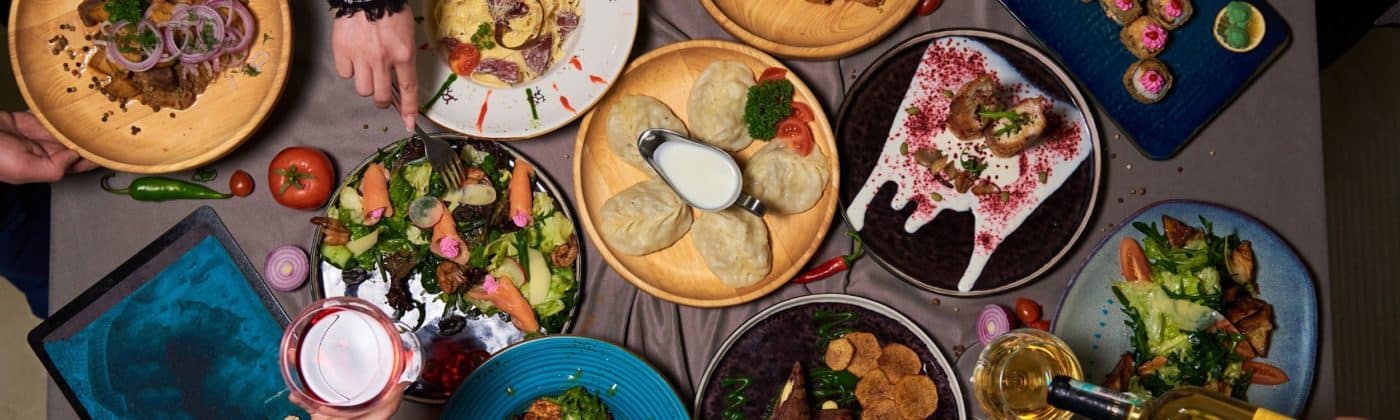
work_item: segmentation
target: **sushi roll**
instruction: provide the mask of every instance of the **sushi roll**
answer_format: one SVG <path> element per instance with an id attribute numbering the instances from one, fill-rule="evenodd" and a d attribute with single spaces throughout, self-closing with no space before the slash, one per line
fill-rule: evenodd
<path id="1" fill-rule="evenodd" d="M 1181 27 L 1190 19 L 1194 12 L 1194 8 L 1190 0 L 1147 0 L 1146 10 L 1148 15 L 1157 19 L 1166 30 L 1175 30 Z"/>
<path id="2" fill-rule="evenodd" d="M 1143 15 L 1143 9 L 1141 5 L 1141 0 L 1099 0 L 1101 6 L 1104 10 L 1108 17 L 1120 26 L 1128 24 Z"/>
<path id="3" fill-rule="evenodd" d="M 1125 26 L 1120 33 L 1120 38 L 1125 47 L 1135 56 L 1139 58 L 1149 58 L 1156 57 L 1166 47 L 1168 40 L 1168 32 L 1157 19 L 1149 16 L 1142 16 Z"/>
<path id="4" fill-rule="evenodd" d="M 1161 101 L 1173 87 L 1174 79 L 1170 71 L 1164 63 L 1154 58 L 1145 58 L 1131 65 L 1125 74 L 1123 80 L 1125 87 L 1133 98 L 1144 104 L 1151 104 Z"/>

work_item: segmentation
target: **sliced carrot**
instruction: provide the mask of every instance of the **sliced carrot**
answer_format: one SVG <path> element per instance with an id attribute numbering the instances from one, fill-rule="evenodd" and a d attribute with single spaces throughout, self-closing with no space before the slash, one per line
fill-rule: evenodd
<path id="1" fill-rule="evenodd" d="M 375 225 L 383 218 L 393 216 L 393 210 L 387 189 L 388 179 L 388 173 L 382 164 L 376 163 L 368 165 L 362 176 L 361 187 L 361 195 L 363 196 L 362 209 L 365 225 Z"/>
<path id="2" fill-rule="evenodd" d="M 439 257 L 464 265 L 468 263 L 470 252 L 467 245 L 462 239 L 457 231 L 455 221 L 450 212 L 443 212 L 442 216 L 434 226 L 430 243 L 430 251 Z"/>
<path id="3" fill-rule="evenodd" d="M 1285 383 L 1289 381 L 1289 377 L 1282 369 L 1266 363 L 1251 360 L 1243 362 L 1242 367 L 1244 371 L 1251 373 L 1250 378 L 1250 382 L 1254 384 L 1265 385 L 1277 385 Z"/>
<path id="4" fill-rule="evenodd" d="M 513 323 L 520 330 L 527 333 L 538 332 L 540 327 L 532 308 L 515 285 L 513 279 L 504 278 L 500 279 L 488 276 L 484 288 L 487 297 L 495 306 L 510 315 Z"/>
<path id="5" fill-rule="evenodd" d="M 509 184 L 509 204 L 511 220 L 519 227 L 525 227 L 531 223 L 532 211 L 532 193 L 530 185 L 530 179 L 532 172 L 532 167 L 523 160 L 516 160 Z"/>
<path id="6" fill-rule="evenodd" d="M 1138 369 L 1139 373 L 1145 375 L 1154 372 L 1158 369 L 1163 367 L 1167 364 L 1168 360 L 1162 356 L 1158 356 L 1141 365 Z"/>
<path id="7" fill-rule="evenodd" d="M 1132 282 L 1150 282 L 1152 277 L 1149 265 L 1141 247 L 1135 239 L 1129 238 L 1124 238 L 1120 244 L 1120 263 L 1123 274 L 1127 281 Z"/>

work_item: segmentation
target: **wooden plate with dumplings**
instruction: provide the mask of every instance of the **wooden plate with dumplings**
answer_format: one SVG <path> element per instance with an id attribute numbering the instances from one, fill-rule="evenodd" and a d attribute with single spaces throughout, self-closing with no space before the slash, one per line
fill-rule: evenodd
<path id="1" fill-rule="evenodd" d="M 793 100 L 810 106 L 813 116 L 808 124 L 814 143 L 811 154 L 799 156 L 779 140 L 747 142 L 743 125 L 746 86 L 753 85 L 766 68 L 786 68 L 776 59 L 751 47 L 726 41 L 694 40 L 667 45 L 642 55 L 631 63 L 610 93 L 584 118 L 575 146 L 574 185 L 584 228 L 609 265 L 637 287 L 664 300 L 695 307 L 724 307 L 748 302 L 772 292 L 801 272 L 820 246 L 830 226 L 836 208 L 839 167 L 832 129 L 814 94 L 793 72 L 785 73 L 794 88 Z M 729 150 L 746 174 L 786 174 L 782 176 L 744 176 L 744 190 L 764 200 L 771 210 L 761 219 L 736 208 L 717 213 L 703 212 L 685 205 L 637 156 L 623 157 L 635 151 L 635 138 L 645 128 L 669 128 Z"/>
<path id="2" fill-rule="evenodd" d="M 883 39 L 907 19 L 914 10 L 919 0 L 700 0 L 705 9 L 723 29 L 745 43 L 781 57 L 810 60 L 823 60 L 845 57 L 861 50 Z"/>

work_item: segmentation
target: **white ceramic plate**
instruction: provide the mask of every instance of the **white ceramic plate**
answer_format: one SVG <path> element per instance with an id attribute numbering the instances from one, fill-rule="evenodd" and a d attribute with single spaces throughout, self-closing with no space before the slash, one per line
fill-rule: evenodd
<path id="1" fill-rule="evenodd" d="M 544 74 L 534 80 L 506 88 L 486 86 L 462 77 L 453 82 L 426 112 L 428 118 L 445 128 L 477 138 L 505 140 L 528 139 L 552 132 L 584 114 L 601 99 L 621 73 L 630 54 L 638 26 L 639 8 L 637 0 L 580 0 L 580 23 L 565 43 L 563 55 Z M 452 74 L 436 41 L 427 35 L 438 32 L 432 14 L 437 0 L 424 0 L 415 10 L 424 17 L 419 45 L 428 44 L 427 50 L 420 50 L 417 59 L 420 97 L 425 104 Z"/>

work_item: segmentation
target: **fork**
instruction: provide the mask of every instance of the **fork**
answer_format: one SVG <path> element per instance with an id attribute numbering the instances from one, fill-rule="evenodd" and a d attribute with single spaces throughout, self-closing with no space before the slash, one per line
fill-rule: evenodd
<path id="1" fill-rule="evenodd" d="M 460 157 L 447 142 L 439 138 L 433 137 L 425 132 L 421 127 L 422 117 L 414 125 L 415 131 L 414 136 L 420 139 L 424 146 L 424 157 L 429 163 L 434 171 L 442 174 L 445 185 L 448 190 L 455 190 L 461 186 L 464 171 L 462 162 Z M 395 110 L 399 110 L 399 102 L 400 94 L 396 84 L 392 89 L 394 99 L 393 104 Z M 416 116 L 422 116 L 421 112 L 415 111 Z"/>

